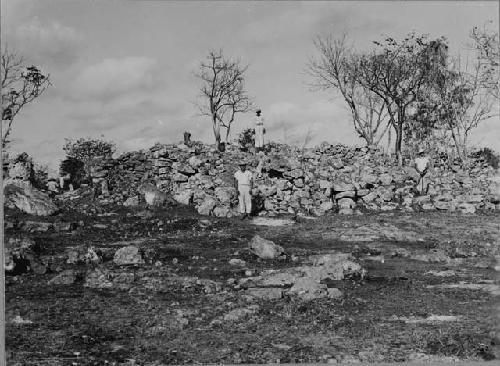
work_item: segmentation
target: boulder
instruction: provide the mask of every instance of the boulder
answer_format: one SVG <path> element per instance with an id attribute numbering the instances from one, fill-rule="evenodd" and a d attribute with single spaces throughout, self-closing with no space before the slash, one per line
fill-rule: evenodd
<path id="1" fill-rule="evenodd" d="M 321 203 L 319 208 L 321 212 L 322 211 L 326 211 L 325 212 L 330 210 L 333 209 L 334 204 L 333 203 L 332 201 L 328 201 Z"/>
<path id="2" fill-rule="evenodd" d="M 474 214 L 476 211 L 476 209 L 474 205 L 470 203 L 462 202 L 464 203 L 460 203 L 457 207 L 460 212 L 467 214 Z"/>
<path id="3" fill-rule="evenodd" d="M 195 174 L 196 172 L 191 165 L 185 164 L 180 164 L 176 166 L 175 167 L 177 171 L 177 172 L 183 175 L 188 176 Z"/>
<path id="4" fill-rule="evenodd" d="M 197 206 L 197 210 L 199 214 L 204 215 L 210 215 L 216 206 L 217 204 L 217 200 L 211 196 L 207 195 L 208 196 L 205 196 L 202 202 Z"/>
<path id="5" fill-rule="evenodd" d="M 149 206 L 161 206 L 165 203 L 167 199 L 167 195 L 163 192 L 161 191 L 155 186 L 151 184 L 147 184 L 140 187 L 139 192 L 143 193 L 144 194 L 144 198 L 146 202 Z"/>
<path id="6" fill-rule="evenodd" d="M 70 270 L 65 270 L 57 275 L 49 281 L 48 282 L 49 285 L 70 285 L 75 283 L 79 274 L 76 270 L 68 269 Z"/>
<path id="7" fill-rule="evenodd" d="M 389 173 L 384 173 L 379 176 L 379 180 L 381 184 L 387 186 L 385 185 L 389 185 L 393 182 L 393 178 L 392 175 L 388 174 Z"/>
<path id="8" fill-rule="evenodd" d="M 319 185 L 320 189 L 329 189 L 333 188 L 333 183 L 327 180 L 322 179 L 319 181 Z"/>
<path id="9" fill-rule="evenodd" d="M 352 208 L 346 207 L 340 207 L 338 213 L 341 215 L 350 215 L 354 214 L 354 210 Z"/>
<path id="10" fill-rule="evenodd" d="M 263 238 L 256 234 L 252 239 L 249 244 L 249 250 L 260 258 L 265 259 L 274 259 L 284 253 L 284 249 L 280 246 L 275 244 L 271 241 Z"/>
<path id="11" fill-rule="evenodd" d="M 215 195 L 216 197 L 221 203 L 226 204 L 230 204 L 233 199 L 237 196 L 237 192 L 235 188 L 233 187 L 217 187 L 215 190 Z"/>
<path id="12" fill-rule="evenodd" d="M 344 192 L 340 192 L 335 195 L 335 199 L 340 200 L 338 199 L 346 198 L 350 198 L 352 199 L 356 197 L 356 192 L 354 191 L 342 191 Z"/>
<path id="13" fill-rule="evenodd" d="M 333 191 L 337 192 L 354 191 L 355 191 L 355 187 L 354 184 L 346 182 L 335 182 L 333 185 Z"/>
<path id="14" fill-rule="evenodd" d="M 189 178 L 188 176 L 178 172 L 171 175 L 172 182 L 173 181 L 178 183 L 183 182 L 187 182 Z"/>
<path id="15" fill-rule="evenodd" d="M 194 193 L 192 190 L 184 190 L 174 195 L 173 194 L 173 199 L 177 202 L 184 205 L 188 205 L 192 202 Z"/>
<path id="16" fill-rule="evenodd" d="M 108 288 L 112 288 L 113 286 L 111 279 L 110 273 L 106 270 L 98 268 L 92 271 L 87 274 L 84 286 L 85 287 L 101 289 Z"/>
<path id="17" fill-rule="evenodd" d="M 355 206 L 355 202 L 350 198 L 342 198 L 338 200 L 337 203 L 340 208 L 348 208 L 353 209 Z"/>
<path id="18" fill-rule="evenodd" d="M 304 300 L 309 300 L 327 297 L 328 295 L 327 286 L 318 282 L 318 281 L 312 278 L 308 277 L 300 277 L 302 278 L 297 278 L 292 287 L 286 292 L 290 295 L 295 295 Z"/>
<path id="19" fill-rule="evenodd" d="M 120 265 L 126 265 L 139 264 L 144 263 L 144 261 L 138 247 L 131 245 L 118 249 L 115 253 L 113 260 L 115 264 Z"/>
<path id="20" fill-rule="evenodd" d="M 196 169 L 197 168 L 204 163 L 204 162 L 195 156 L 191 156 L 188 160 L 188 164 L 192 167 Z"/>
<path id="21" fill-rule="evenodd" d="M 231 210 L 229 207 L 225 206 L 216 206 L 213 210 L 212 214 L 216 217 L 229 217 L 231 214 Z"/>
<path id="22" fill-rule="evenodd" d="M 373 187 L 378 181 L 378 180 L 377 176 L 364 172 L 359 179 L 359 183 L 362 188 L 366 188 Z"/>
<path id="23" fill-rule="evenodd" d="M 139 197 L 137 196 L 133 196 L 128 198 L 124 201 L 123 205 L 127 207 L 136 206 L 140 205 L 139 204 Z"/>
<path id="24" fill-rule="evenodd" d="M 17 208 L 20 210 L 29 214 L 40 216 L 48 216 L 57 212 L 58 208 L 48 195 L 37 190 L 26 183 L 19 182 L 14 184 L 15 183 L 7 184 L 4 188 L 5 206 L 11 208 Z"/>

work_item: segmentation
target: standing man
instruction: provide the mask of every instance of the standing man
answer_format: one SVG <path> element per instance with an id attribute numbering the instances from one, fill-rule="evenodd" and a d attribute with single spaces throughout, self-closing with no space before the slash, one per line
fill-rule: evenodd
<path id="1" fill-rule="evenodd" d="M 429 157 L 425 155 L 425 150 L 421 147 L 418 152 L 418 156 L 419 157 L 415 158 L 414 164 L 415 168 L 421 177 L 417 183 L 417 189 L 420 194 L 426 193 L 428 189 L 428 182 L 425 178 L 428 171 L 430 165 L 430 161 Z"/>
<path id="2" fill-rule="evenodd" d="M 264 146 L 264 135 L 265 131 L 264 126 L 264 120 L 262 116 L 261 115 L 261 109 L 257 109 L 256 113 L 255 122 L 255 147 L 257 151 L 258 152 L 262 150 Z"/>
<path id="3" fill-rule="evenodd" d="M 235 185 L 239 193 L 239 210 L 241 214 L 241 221 L 248 217 L 251 213 L 251 202 L 252 198 L 251 196 L 251 192 L 253 181 L 253 176 L 251 172 L 245 168 L 247 164 L 244 160 L 239 163 L 240 169 L 234 173 Z"/>

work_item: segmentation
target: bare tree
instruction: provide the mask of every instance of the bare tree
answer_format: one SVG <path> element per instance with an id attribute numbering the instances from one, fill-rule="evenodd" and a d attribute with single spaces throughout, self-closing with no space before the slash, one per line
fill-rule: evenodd
<path id="1" fill-rule="evenodd" d="M 484 88 L 488 90 L 497 100 L 500 99 L 499 90 L 500 80 L 499 63 L 500 61 L 499 56 L 500 50 L 499 33 L 491 30 L 486 24 L 482 29 L 475 27 L 471 30 L 470 37 L 472 40 L 472 48 L 476 50 L 477 54 L 477 60 L 481 68 L 482 83 Z"/>
<path id="2" fill-rule="evenodd" d="M 313 42 L 320 56 L 316 59 L 311 58 L 307 66 L 307 71 L 314 79 L 312 86 L 321 90 L 327 90 L 334 89 L 342 95 L 350 110 L 354 127 L 359 136 L 365 140 L 368 145 L 377 145 L 389 127 L 387 119 L 388 115 L 386 102 L 375 93 L 359 82 L 361 70 L 360 57 L 355 54 L 351 46 L 347 46 L 347 39 L 345 35 L 340 38 L 335 39 L 330 35 L 323 38 L 318 36 Z"/>
<path id="3" fill-rule="evenodd" d="M 487 72 L 479 59 L 472 63 L 471 71 L 468 64 L 462 71 L 460 68 L 460 63 L 457 63 L 457 70 L 449 71 L 446 82 L 441 89 L 439 97 L 439 101 L 441 122 L 451 135 L 458 155 L 463 162 L 467 159 L 467 152 L 469 134 L 481 122 L 499 114 L 494 109 L 496 97 L 490 92 L 493 90 L 484 84 L 485 77 L 483 73 Z"/>
<path id="4" fill-rule="evenodd" d="M 396 133 L 395 150 L 400 166 L 402 163 L 402 149 L 404 125 L 409 121 L 409 109 L 417 100 L 422 91 L 435 81 L 433 78 L 435 69 L 443 66 L 444 59 L 446 54 L 442 51 L 448 49 L 444 39 L 428 42 L 425 36 L 417 36 L 411 32 L 403 41 L 399 42 L 390 37 L 381 42 L 373 42 L 380 48 L 369 55 L 362 56 L 359 69 L 361 74 L 359 80 L 361 84 L 379 96 L 386 104 L 390 122 Z"/>
<path id="5" fill-rule="evenodd" d="M 41 95 L 47 88 L 50 84 L 49 74 L 45 75 L 38 67 L 34 66 L 25 67 L 22 57 L 5 49 L 2 53 L 1 58 L 2 117 L 2 148 L 5 148 L 9 142 L 9 136 L 12 130 L 12 126 L 15 118 L 22 109 Z"/>
<path id="6" fill-rule="evenodd" d="M 249 66 L 242 66 L 240 60 L 233 60 L 225 57 L 222 50 L 214 51 L 212 49 L 207 57 L 207 61 L 201 63 L 199 72 L 195 75 L 202 80 L 202 85 L 200 89 L 203 101 L 197 105 L 203 115 L 210 116 L 217 147 L 220 149 L 221 143 L 221 127 L 226 128 L 225 140 L 227 143 L 232 123 L 234 122 L 236 114 L 247 112 L 251 107 L 252 103 L 244 88 L 244 74 Z"/>

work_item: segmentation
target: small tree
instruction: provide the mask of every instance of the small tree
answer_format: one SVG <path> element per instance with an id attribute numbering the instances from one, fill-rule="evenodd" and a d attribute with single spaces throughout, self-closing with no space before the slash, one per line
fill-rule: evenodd
<path id="1" fill-rule="evenodd" d="M 76 159 L 84 163 L 85 170 L 87 178 L 90 177 L 91 169 L 95 164 L 103 159 L 111 158 L 116 149 L 115 144 L 110 141 L 105 141 L 100 139 L 86 138 L 81 138 L 73 142 L 71 139 L 65 139 L 66 142 L 63 149 L 66 153 L 67 157 Z"/>
<path id="2" fill-rule="evenodd" d="M 44 73 L 36 66 L 25 67 L 23 58 L 14 53 L 10 53 L 6 48 L 2 53 L 1 58 L 1 76 L 2 110 L 2 126 L 3 130 L 2 137 L 2 148 L 5 148 L 10 142 L 9 138 L 15 118 L 22 109 L 41 95 L 48 87 L 50 83 L 49 75 Z"/>
<path id="3" fill-rule="evenodd" d="M 314 44 L 319 54 L 318 59 L 311 58 L 307 67 L 307 72 L 314 78 L 313 87 L 322 90 L 336 90 L 342 95 L 350 110 L 354 127 L 359 136 L 365 140 L 368 145 L 377 145 L 385 134 L 389 126 L 386 102 L 375 93 L 358 81 L 362 73 L 360 69 L 361 65 L 359 56 L 354 53 L 352 47 L 347 46 L 346 35 L 336 40 L 331 36 L 323 37 L 317 37 Z"/>
<path id="4" fill-rule="evenodd" d="M 249 66 L 242 66 L 239 60 L 232 60 L 224 56 L 222 50 L 216 51 L 210 51 L 206 62 L 202 62 L 200 66 L 200 71 L 195 75 L 202 80 L 202 85 L 200 89 L 203 101 L 198 105 L 201 113 L 211 118 L 214 135 L 217 147 L 221 150 L 221 127 L 226 128 L 225 141 L 227 142 L 232 124 L 237 113 L 242 113 L 247 112 L 250 108 L 252 103 L 244 88 L 244 74 Z"/>

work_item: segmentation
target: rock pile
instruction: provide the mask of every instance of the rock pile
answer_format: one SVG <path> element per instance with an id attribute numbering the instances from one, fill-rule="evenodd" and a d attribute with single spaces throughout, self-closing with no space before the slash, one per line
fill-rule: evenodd
<path id="1" fill-rule="evenodd" d="M 284 213 L 304 213 L 322 215 L 330 211 L 348 214 L 359 212 L 360 208 L 376 211 L 384 211 L 398 209 L 411 211 L 416 208 L 426 210 L 459 210 L 465 213 L 472 213 L 479 209 L 492 210 L 500 208 L 500 185 L 495 170 L 483 161 L 476 159 L 468 169 L 438 161 L 429 173 L 430 187 L 426 195 L 417 197 L 414 187 L 419 175 L 411 166 L 398 167 L 393 159 L 375 147 L 350 147 L 325 143 L 313 148 L 301 149 L 284 145 L 270 144 L 265 154 L 251 154 L 229 144 L 224 153 L 220 153 L 212 146 L 194 143 L 190 145 L 156 145 L 147 151 L 127 153 L 114 160 L 107 160 L 94 170 L 94 180 L 107 182 L 108 192 L 103 192 L 100 197 L 104 201 L 131 205 L 145 199 L 145 194 L 141 194 L 140 187 L 146 183 L 154 184 L 160 192 L 169 193 L 179 204 L 193 204 L 200 214 L 222 217 L 230 217 L 236 213 L 237 193 L 233 185 L 233 175 L 237 168 L 238 161 L 245 159 L 251 162 L 250 169 L 255 172 L 253 195 L 255 209 L 259 214 L 273 216 Z"/>

